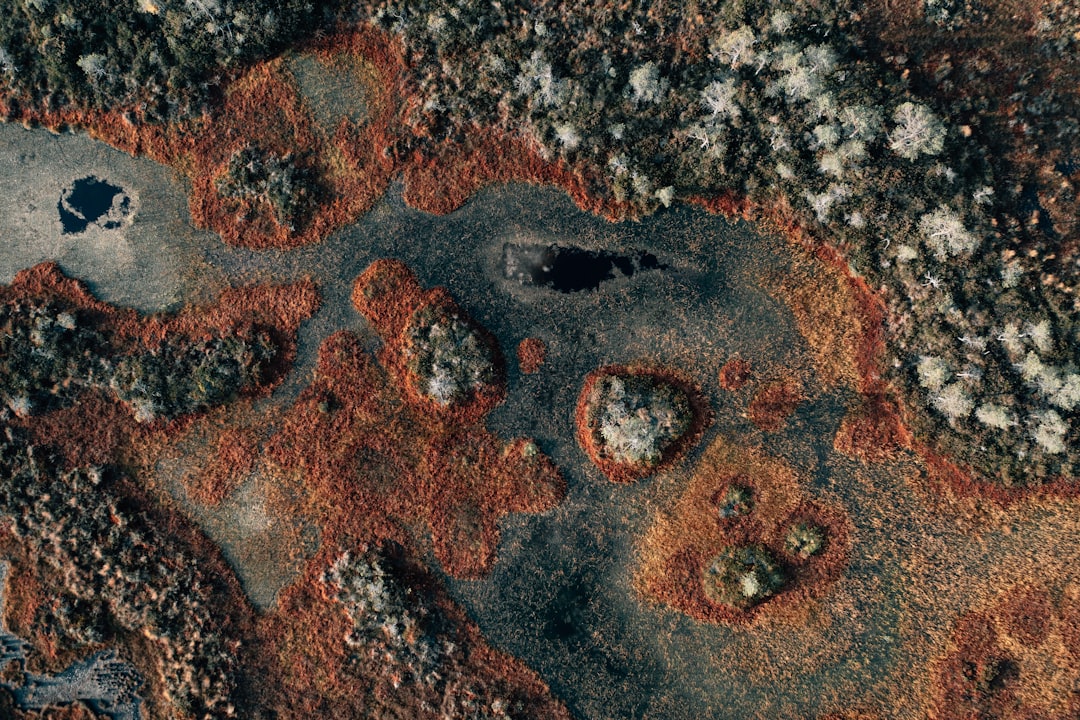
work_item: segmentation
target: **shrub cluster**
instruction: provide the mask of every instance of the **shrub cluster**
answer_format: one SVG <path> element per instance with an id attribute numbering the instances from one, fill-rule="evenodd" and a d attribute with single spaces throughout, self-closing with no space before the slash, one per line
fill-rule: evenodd
<path id="1" fill-rule="evenodd" d="M 79 391 L 98 382 L 107 373 L 100 357 L 106 345 L 103 337 L 80 320 L 79 313 L 50 302 L 17 301 L 0 307 L 0 402 L 17 415 L 25 415 L 58 407 L 69 403 Z"/>
<path id="2" fill-rule="evenodd" d="M 119 355 L 111 342 L 93 328 L 92 322 L 82 311 L 50 301 L 17 301 L 0 306 L 0 400 L 4 411 L 23 416 L 43 412 L 70 404 L 81 391 L 94 388 L 108 389 L 131 408 L 139 422 L 149 422 L 159 418 L 170 419 L 228 402 L 240 393 L 264 382 L 279 348 L 268 333 L 253 327 L 241 328 L 233 333 L 200 340 L 172 335 L 157 346 Z"/>
<path id="3" fill-rule="evenodd" d="M 109 384 L 119 399 L 133 408 L 137 421 L 148 422 L 160 417 L 168 419 L 226 403 L 246 388 L 257 386 L 266 379 L 269 365 L 278 350 L 266 332 L 256 332 L 249 338 L 233 335 L 198 341 L 171 341 L 153 351 L 124 356 L 112 364 L 112 373 Z"/>
<path id="4" fill-rule="evenodd" d="M 595 426 L 603 454 L 617 463 L 654 467 L 660 463 L 665 452 L 690 429 L 694 415 L 688 397 L 683 390 L 659 378 L 647 374 L 635 375 L 606 374 L 597 381 L 589 398 L 586 413 L 591 426 Z"/>
<path id="5" fill-rule="evenodd" d="M 414 700 L 424 698 L 421 707 L 438 708 L 439 717 L 475 720 L 506 720 L 524 715 L 521 701 L 503 696 L 485 680 L 468 676 L 463 661 L 468 650 L 453 640 L 455 628 L 431 596 L 422 592 L 394 546 L 390 544 L 341 554 L 330 566 L 321 578 L 330 595 L 342 608 L 352 624 L 344 639 L 346 646 L 352 650 L 366 677 L 376 677 L 390 685 L 390 689 Z"/>
<path id="6" fill-rule="evenodd" d="M 69 105 L 113 109 L 118 105 L 152 121 L 198 115 L 205 107 L 212 89 L 230 69 L 277 51 L 289 41 L 323 24 L 337 6 L 337 1 L 311 2 L 304 0 L 126 0 L 104 4 L 93 0 L 10 0 L 0 16 L 0 88 L 6 85 L 17 99 L 52 110 Z"/>
<path id="7" fill-rule="evenodd" d="M 411 317 L 405 331 L 405 349 L 406 363 L 420 394 L 442 406 L 463 402 L 477 392 L 498 381 L 498 359 L 495 351 L 481 335 L 477 326 L 465 316 L 440 304 L 429 304 L 418 309 Z"/>
<path id="8" fill-rule="evenodd" d="M 787 582 L 784 572 L 770 552 L 760 545 L 726 547 L 710 561 L 704 571 L 703 584 L 706 597 L 713 602 L 745 610 L 764 601 L 781 590 Z"/>
<path id="9" fill-rule="evenodd" d="M 231 154 L 225 173 L 216 182 L 216 188 L 223 197 L 255 200 L 266 203 L 273 210 L 277 223 L 294 232 L 315 203 L 318 193 L 313 171 L 297 164 L 296 159 L 291 153 L 281 156 L 250 144 Z"/>
<path id="10" fill-rule="evenodd" d="M 34 446 L 26 436 L 9 427 L 0 428 L 0 516 L 10 520 L 14 531 L 46 576 L 58 579 L 54 594 L 37 608 L 34 625 L 48 630 L 62 648 L 91 649 L 133 638 L 159 657 L 160 682 L 177 711 L 196 717 L 225 718 L 234 716 L 233 700 L 239 668 L 235 648 L 222 632 L 218 582 L 199 571 L 195 558 L 161 527 L 124 502 L 114 490 L 117 479 L 97 469 L 63 470 L 59 461 L 45 448 Z"/>

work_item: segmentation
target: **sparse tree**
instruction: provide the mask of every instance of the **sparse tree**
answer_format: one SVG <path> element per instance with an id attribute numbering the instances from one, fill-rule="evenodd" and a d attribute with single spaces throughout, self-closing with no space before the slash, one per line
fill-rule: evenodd
<path id="1" fill-rule="evenodd" d="M 888 137 L 891 149 L 900 156 L 913 161 L 921 155 L 937 155 L 942 151 L 946 132 L 945 127 L 929 108 L 924 105 L 906 101 L 895 109 L 893 119 L 896 125 Z"/>

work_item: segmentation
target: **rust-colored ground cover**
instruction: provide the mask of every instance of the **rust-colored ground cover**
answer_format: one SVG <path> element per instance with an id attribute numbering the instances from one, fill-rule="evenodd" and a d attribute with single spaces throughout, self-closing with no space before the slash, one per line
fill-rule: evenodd
<path id="1" fill-rule="evenodd" d="M 1021 584 L 1007 589 L 990 607 L 968 613 L 957 621 L 947 653 L 935 663 L 936 696 L 932 716 L 936 720 L 959 720 L 976 717 L 1054 720 L 1076 717 L 1080 711 L 1080 700 L 1075 691 L 1080 679 L 1080 655 L 1076 641 L 1080 638 L 1080 597 L 1074 585 L 1054 593 L 1038 585 Z"/>
<path id="2" fill-rule="evenodd" d="M 721 368 L 719 372 L 719 384 L 722 389 L 732 392 L 742 389 L 752 377 L 752 365 L 746 360 L 741 358 L 735 357 L 726 362 Z"/>
<path id="3" fill-rule="evenodd" d="M 334 230 L 357 219 L 381 197 L 394 177 L 402 177 L 407 204 L 433 214 L 445 214 L 459 207 L 477 190 L 494 183 L 518 181 L 556 185 L 566 190 L 582 209 L 614 218 L 627 214 L 624 204 L 600 201 L 586 172 L 569 166 L 565 161 L 543 159 L 535 143 L 478 126 L 458 139 L 435 140 L 405 121 L 418 97 L 411 87 L 401 44 L 391 35 L 368 25 L 359 25 L 294 49 L 296 53 L 312 55 L 319 63 L 355 76 L 355 82 L 363 86 L 366 114 L 362 120 L 347 117 L 351 109 L 343 108 L 339 123 L 330 129 L 317 122 L 284 56 L 257 63 L 225 84 L 219 102 L 202 118 L 164 125 L 140 122 L 133 107 L 99 111 L 70 107 L 53 111 L 40 110 L 0 94 L 0 115 L 28 125 L 39 124 L 57 131 L 74 126 L 126 152 L 146 156 L 177 169 L 191 180 L 190 210 L 194 223 L 219 233 L 229 243 L 254 248 L 289 248 L 323 240 Z M 280 157 L 291 153 L 297 166 L 312 175 L 318 188 L 312 210 L 291 227 L 279 221 L 269 204 L 260 198 L 223 198 L 215 187 L 233 153 L 251 143 Z M 402 151 L 401 134 L 412 133 L 412 151 Z"/>
<path id="4" fill-rule="evenodd" d="M 646 596 L 672 606 L 702 622 L 753 624 L 763 617 L 789 615 L 788 609 L 824 593 L 844 570 L 849 552 L 850 522 L 839 505 L 810 496 L 804 480 L 781 460 L 768 456 L 762 449 L 738 447 L 721 436 L 707 449 L 690 480 L 670 506 L 659 513 L 641 543 L 636 584 Z M 712 602 L 706 596 L 702 579 L 707 565 L 722 548 L 752 544 L 764 546 L 777 558 L 789 579 L 787 585 L 773 597 L 747 610 Z M 795 523 L 806 523 L 824 529 L 825 542 L 819 553 L 803 558 L 784 549 L 788 529 Z M 722 518 L 719 507 L 733 486 L 750 491 L 749 513 Z"/>
<path id="5" fill-rule="evenodd" d="M 535 374 L 540 370 L 546 359 L 546 346 L 542 339 L 536 338 L 526 338 L 519 343 L 516 352 L 520 370 L 525 374 Z"/>
<path id="6" fill-rule="evenodd" d="M 355 285 L 354 300 L 382 335 L 384 344 L 377 363 L 362 347 L 359 336 L 348 332 L 335 333 L 322 344 L 314 380 L 280 421 L 280 432 L 268 442 L 268 455 L 287 472 L 300 472 L 318 510 L 320 529 L 327 537 L 391 538 L 406 546 L 427 545 L 424 536 L 430 532 L 432 549 L 446 571 L 458 577 L 478 577 L 494 562 L 498 536 L 498 517 L 510 512 L 540 512 L 558 505 L 566 486 L 556 469 L 531 440 L 520 439 L 505 443 L 483 428 L 483 416 L 503 398 L 503 384 L 484 389 L 464 402 L 441 407 L 417 393 L 408 379 L 401 334 L 409 316 L 424 303 L 452 303 L 445 289 L 422 290 L 409 270 L 396 261 L 378 261 L 362 274 Z"/>
<path id="7" fill-rule="evenodd" d="M 183 480 L 188 495 L 193 501 L 206 506 L 213 506 L 217 505 L 240 486 L 255 470 L 259 457 L 259 446 L 250 428 L 225 426 L 217 437 L 215 446 L 208 462 L 184 475 Z"/>
<path id="8" fill-rule="evenodd" d="M 278 717 L 300 720 L 313 717 L 442 719 L 445 706 L 471 701 L 486 711 L 494 697 L 507 700 L 509 717 L 567 720 L 571 717 L 536 674 L 518 660 L 489 647 L 475 624 L 450 600 L 433 576 L 407 551 L 402 561 L 411 594 L 428 598 L 431 610 L 439 616 L 439 638 L 453 642 L 455 649 L 441 660 L 438 669 L 440 680 L 434 685 L 410 681 L 395 674 L 400 671 L 391 662 L 383 665 L 381 657 L 366 658 L 347 647 L 344 638 L 352 626 L 339 604 L 328 596 L 321 574 L 342 548 L 354 552 L 367 547 L 367 541 L 351 540 L 340 544 L 324 543 L 324 549 L 310 562 L 304 575 L 284 593 L 275 612 L 261 620 L 259 633 L 264 649 L 255 666 L 265 668 L 267 689 Z"/>
<path id="9" fill-rule="evenodd" d="M 374 263 L 356 280 L 352 295 L 353 304 L 368 320 L 385 341 L 380 356 L 381 363 L 391 373 L 407 399 L 418 411 L 432 413 L 443 421 L 468 424 L 476 421 L 505 399 L 505 361 L 494 336 L 485 329 L 472 323 L 446 290 L 440 287 L 425 291 L 405 265 L 397 261 L 382 260 Z M 408 352 L 406 330 L 411 318 L 423 308 L 436 309 L 450 316 L 460 316 L 468 325 L 472 325 L 482 345 L 487 348 L 494 358 L 494 380 L 471 392 L 467 398 L 444 405 L 434 401 L 421 392 L 418 379 L 407 366 Z"/>
<path id="10" fill-rule="evenodd" d="M 782 380 L 765 384 L 757 391 L 747 407 L 747 418 L 763 431 L 772 432 L 780 429 L 785 425 L 787 419 L 804 399 L 802 387 L 793 380 Z"/>

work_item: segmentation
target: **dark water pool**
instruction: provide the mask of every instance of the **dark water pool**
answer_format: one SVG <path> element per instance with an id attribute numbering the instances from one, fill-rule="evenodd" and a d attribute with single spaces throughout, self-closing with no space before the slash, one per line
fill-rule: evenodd
<path id="1" fill-rule="evenodd" d="M 95 176 L 88 176 L 77 180 L 69 187 L 64 189 L 57 206 L 64 234 L 75 234 L 83 232 L 92 224 L 107 218 L 99 224 L 106 229 L 114 229 L 120 227 L 122 217 L 127 215 L 130 210 L 130 198 L 125 195 L 123 188 L 112 184 Z M 121 196 L 118 208 L 120 217 L 109 217 L 118 196 Z"/>

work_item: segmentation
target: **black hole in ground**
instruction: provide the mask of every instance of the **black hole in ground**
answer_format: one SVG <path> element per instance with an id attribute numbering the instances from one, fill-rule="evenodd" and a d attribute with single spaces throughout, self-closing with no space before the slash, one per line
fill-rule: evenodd
<path id="1" fill-rule="evenodd" d="M 566 293 L 598 289 L 601 283 L 621 276 L 632 277 L 636 272 L 667 269 L 653 254 L 643 251 L 627 255 L 555 245 L 528 245 L 506 244 L 503 250 L 503 268 L 505 277 L 527 286 L 546 287 Z"/>
<path id="2" fill-rule="evenodd" d="M 75 181 L 72 186 L 63 191 L 57 206 L 64 234 L 83 233 L 90 224 L 98 221 L 112 210 L 115 198 L 124 192 L 122 188 L 93 176 L 88 176 Z M 130 198 L 124 195 L 119 206 L 122 215 L 126 215 L 130 206 Z M 108 230 L 120 227 L 120 222 L 111 218 L 101 225 Z"/>

